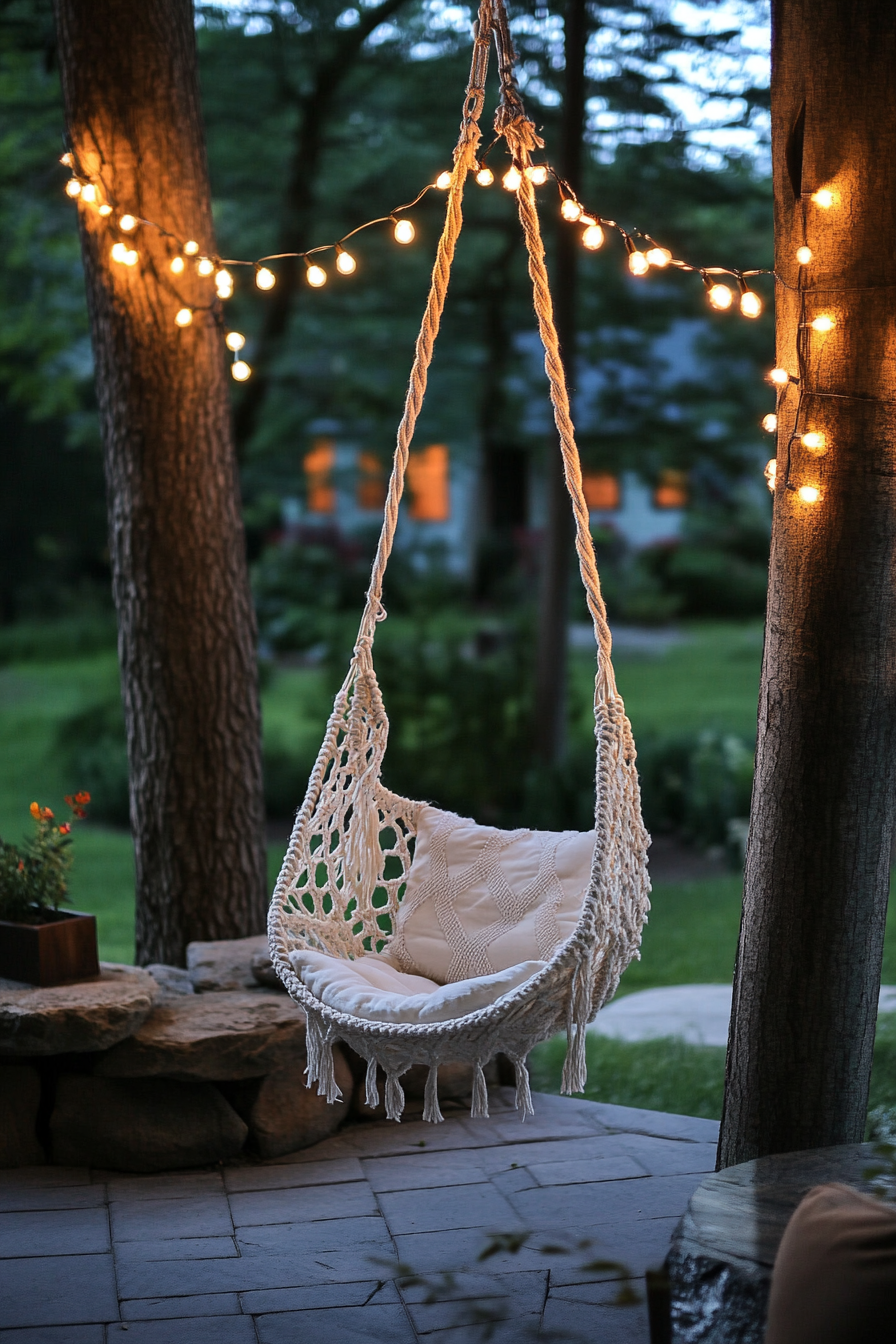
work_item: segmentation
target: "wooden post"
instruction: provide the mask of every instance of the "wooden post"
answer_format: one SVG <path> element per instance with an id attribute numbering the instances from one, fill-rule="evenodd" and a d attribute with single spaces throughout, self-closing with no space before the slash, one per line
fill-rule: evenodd
<path id="1" fill-rule="evenodd" d="M 188 940 L 245 936 L 263 931 L 266 901 L 264 824 L 254 620 L 248 582 L 233 443 L 223 325 L 212 279 L 200 279 L 191 261 L 180 276 L 169 269 L 177 244 L 143 223 L 127 234 L 119 227 L 122 211 L 157 222 L 181 240 L 195 239 L 205 255 L 215 249 L 199 93 L 191 0 L 56 0 L 60 61 L 69 134 L 76 161 L 118 208 L 105 220 L 88 204 L 78 206 L 105 452 L 110 542 L 131 779 L 131 816 L 136 850 L 138 962 L 182 962 Z M 136 266 L 120 265 L 110 258 L 111 246 L 120 239 L 140 254 Z M 173 318 L 183 306 L 195 309 L 192 325 L 180 329 Z"/>
<path id="2" fill-rule="evenodd" d="M 780 397 L 769 599 L 759 709 L 758 747 L 719 1156 L 721 1168 L 765 1154 L 859 1141 L 864 1133 L 888 891 L 896 764 L 896 329 L 893 313 L 896 278 L 896 27 L 890 0 L 773 0 L 772 109 L 777 285 L 777 365 L 793 376 Z M 824 435 L 824 452 L 801 441 L 806 433 Z M 827 332 L 810 324 L 827 316 L 836 324 Z M 805 245 L 813 257 L 803 266 L 795 255 Z"/>

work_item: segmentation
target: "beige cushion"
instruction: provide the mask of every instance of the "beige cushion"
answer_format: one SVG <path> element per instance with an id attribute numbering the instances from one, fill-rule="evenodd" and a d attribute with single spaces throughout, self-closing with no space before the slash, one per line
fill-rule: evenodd
<path id="1" fill-rule="evenodd" d="M 526 962 L 549 960 L 557 946 L 575 930 L 589 881 L 596 834 L 592 832 L 501 831 L 426 805 L 420 808 L 413 862 L 388 955 L 400 969 L 445 984 L 490 974 Z"/>
<path id="2" fill-rule="evenodd" d="M 530 961 L 489 976 L 465 980 L 443 987 L 426 978 L 396 970 L 385 957 L 370 954 L 353 961 L 303 949 L 290 952 L 290 960 L 296 973 L 315 997 L 336 1010 L 368 1020 L 405 1023 L 436 1023 L 455 1019 L 490 1005 L 543 969 L 543 961 Z"/>
<path id="3" fill-rule="evenodd" d="M 784 1233 L 775 1262 L 771 1286 L 765 1344 L 891 1344 L 896 1337 L 896 1209 L 842 1184 L 828 1184 L 812 1189 L 797 1207 Z"/>

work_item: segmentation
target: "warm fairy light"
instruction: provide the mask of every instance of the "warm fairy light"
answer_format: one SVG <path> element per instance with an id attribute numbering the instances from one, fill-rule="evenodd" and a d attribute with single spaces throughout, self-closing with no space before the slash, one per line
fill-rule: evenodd
<path id="1" fill-rule="evenodd" d="M 753 291 L 748 289 L 741 293 L 740 300 L 740 309 L 742 314 L 749 318 L 756 318 L 761 314 L 763 305 L 760 296 Z"/>
<path id="2" fill-rule="evenodd" d="M 447 190 L 451 184 L 451 173 L 444 169 L 438 176 L 435 183 L 436 187 L 442 190 Z"/>
<path id="3" fill-rule="evenodd" d="M 815 204 L 824 209 L 830 208 L 834 202 L 834 194 L 828 189 L 820 189 L 812 194 L 811 199 Z"/>
<path id="4" fill-rule="evenodd" d="M 795 256 L 799 264 L 806 265 L 812 260 L 812 250 L 807 246 L 802 246 L 797 249 Z"/>
<path id="5" fill-rule="evenodd" d="M 658 268 L 664 268 L 669 265 L 672 259 L 672 254 L 669 249 L 658 247 L 653 247 L 646 252 L 646 259 L 649 265 Z"/>
<path id="6" fill-rule="evenodd" d="M 834 329 L 836 324 L 834 319 L 828 315 L 820 315 L 809 324 L 815 332 L 826 333 Z"/>
<path id="7" fill-rule="evenodd" d="M 764 416 L 761 422 L 762 428 L 769 433 L 774 433 L 777 429 L 777 415 L 774 413 L 769 413 Z"/>
<path id="8" fill-rule="evenodd" d="M 803 486 L 796 490 L 799 498 L 803 503 L 813 504 L 817 502 L 820 496 L 820 490 L 814 486 Z"/>
<path id="9" fill-rule="evenodd" d="M 774 492 L 776 486 L 777 466 L 776 458 L 772 458 L 768 462 L 765 468 L 764 475 L 770 492 Z"/>
<path id="10" fill-rule="evenodd" d="M 522 181 L 522 177 L 519 171 L 515 166 L 511 166 L 504 175 L 502 182 L 503 187 L 510 192 L 517 191 Z"/>
<path id="11" fill-rule="evenodd" d="M 476 183 L 482 187 L 487 187 L 493 184 L 494 180 L 494 174 L 491 169 L 486 166 L 482 166 L 477 172 L 475 177 Z"/>
<path id="12" fill-rule="evenodd" d="M 564 219 L 569 222 L 576 222 L 583 213 L 581 205 L 574 199 L 568 197 L 563 199 L 561 206 L 561 214 Z"/>
<path id="13" fill-rule="evenodd" d="M 548 177 L 548 169 L 543 165 L 533 165 L 526 168 L 526 175 L 533 185 L 538 186 L 544 185 Z"/>
<path id="14" fill-rule="evenodd" d="M 127 256 L 128 250 L 124 243 L 119 241 L 114 244 L 111 249 L 111 256 L 114 261 L 124 264 Z"/>
<path id="15" fill-rule="evenodd" d="M 338 247 L 337 246 L 336 267 L 339 272 L 344 275 L 349 275 L 355 272 L 357 265 L 356 260 L 352 254 Z"/>
<path id="16" fill-rule="evenodd" d="M 174 274 L 179 275 L 184 271 L 185 267 L 184 259 L 180 256 L 175 256 L 170 263 L 170 269 Z"/>
<path id="17" fill-rule="evenodd" d="M 119 221 L 119 226 L 122 231 L 129 232 L 133 231 L 136 227 L 138 222 L 136 218 L 130 214 L 123 214 Z"/>
<path id="18" fill-rule="evenodd" d="M 719 283 L 711 285 L 708 291 L 708 300 L 712 307 L 720 311 L 727 310 L 732 304 L 734 296 L 732 290 L 724 284 Z"/>
<path id="19" fill-rule="evenodd" d="M 228 349 L 233 352 L 237 352 L 245 346 L 245 338 L 240 332 L 232 331 L 225 336 L 225 343 Z"/>
<path id="20" fill-rule="evenodd" d="M 214 262 L 209 257 L 201 257 L 197 263 L 197 273 L 201 276 L 206 277 L 210 275 L 214 272 L 215 268 Z"/>
<path id="21" fill-rule="evenodd" d="M 233 363 L 231 370 L 232 377 L 239 382 L 246 381 L 250 376 L 252 371 L 250 366 L 244 360 L 238 360 Z"/>
<path id="22" fill-rule="evenodd" d="M 226 299 L 232 296 L 234 288 L 233 276 L 224 268 L 220 268 L 215 275 L 215 281 L 217 294 L 219 298 Z"/>
<path id="23" fill-rule="evenodd" d="M 598 250 L 602 245 L 604 241 L 604 234 L 602 228 L 595 223 L 588 226 L 584 231 L 582 235 L 582 244 L 589 250 Z"/>
<path id="24" fill-rule="evenodd" d="M 190 256 L 196 255 L 199 251 L 199 244 L 194 240 L 189 240 L 184 245 L 183 249 L 184 253 Z"/>
<path id="25" fill-rule="evenodd" d="M 649 261 L 644 253 L 636 249 L 628 254 L 628 263 L 630 271 L 634 276 L 643 276 L 649 271 L 650 265 Z"/>
<path id="26" fill-rule="evenodd" d="M 192 324 L 193 318 L 193 313 L 191 309 L 184 307 L 177 312 L 174 319 L 177 326 L 183 328 Z"/>
<path id="27" fill-rule="evenodd" d="M 404 218 L 396 221 L 393 232 L 393 236 L 398 243 L 405 245 L 409 244 L 413 241 L 416 232 L 415 227 L 411 220 Z"/>
<path id="28" fill-rule="evenodd" d="M 801 440 L 802 445 L 808 449 L 817 450 L 824 450 L 826 447 L 826 436 L 820 432 L 808 432 L 802 435 Z"/>
<path id="29" fill-rule="evenodd" d="M 138 262 L 138 252 L 133 249 L 126 249 L 123 259 L 125 265 L 132 267 Z"/>
<path id="30" fill-rule="evenodd" d="M 98 212 L 101 216 L 106 217 L 112 213 L 113 207 L 107 203 L 103 203 L 98 206 Z"/>
<path id="31" fill-rule="evenodd" d="M 769 381 L 777 386 L 782 387 L 788 383 L 790 377 L 787 371 L 779 367 L 772 368 L 767 376 Z"/>
<path id="32" fill-rule="evenodd" d="M 80 199 L 90 204 L 95 203 L 97 196 L 96 186 L 91 183 L 87 183 L 81 188 Z"/>
<path id="33" fill-rule="evenodd" d="M 265 267 L 261 267 L 256 270 L 255 279 L 256 286 L 260 289 L 264 291 L 272 289 L 276 282 L 276 277 L 272 271 Z"/>
<path id="34" fill-rule="evenodd" d="M 66 167 L 72 167 L 74 160 L 71 152 L 65 152 L 60 158 L 59 162 Z"/>
<path id="35" fill-rule="evenodd" d="M 82 185 L 77 179 L 73 178 L 66 183 L 65 191 L 67 195 L 74 199 L 81 195 Z"/>
<path id="36" fill-rule="evenodd" d="M 308 282 L 312 287 L 319 288 L 325 285 L 328 277 L 326 271 L 320 266 L 316 264 L 312 264 L 307 267 L 306 278 Z"/>

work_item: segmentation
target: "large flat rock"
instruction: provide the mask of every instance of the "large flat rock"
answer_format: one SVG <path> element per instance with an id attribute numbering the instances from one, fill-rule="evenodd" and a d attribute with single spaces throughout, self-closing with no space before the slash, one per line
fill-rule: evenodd
<path id="1" fill-rule="evenodd" d="M 240 939 L 188 943 L 186 953 L 187 969 L 196 991 L 206 992 L 247 989 L 255 987 L 257 983 L 252 970 L 253 957 L 266 957 L 268 953 L 268 939 L 266 933 L 256 936 Z"/>
<path id="2" fill-rule="evenodd" d="M 170 999 L 160 1005 L 129 1039 L 116 1046 L 97 1061 L 95 1073 L 103 1076 L 129 1078 L 160 1076 L 184 1080 L 224 1081 L 260 1077 L 292 1063 L 304 1067 L 305 1019 L 299 1008 L 286 995 L 260 989 L 244 992 L 209 992 Z"/>
<path id="3" fill-rule="evenodd" d="M 53 988 L 11 987 L 8 982 L 0 990 L 0 1053 L 7 1055 L 47 1055 L 104 1050 L 127 1038 L 142 1025 L 151 1012 L 157 995 L 156 983 L 151 976 L 139 968 L 103 962 L 98 979 Z"/>

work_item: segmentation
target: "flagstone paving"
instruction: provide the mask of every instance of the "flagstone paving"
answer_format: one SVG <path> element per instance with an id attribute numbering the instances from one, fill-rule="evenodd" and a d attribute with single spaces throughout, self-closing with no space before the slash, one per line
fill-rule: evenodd
<path id="1" fill-rule="evenodd" d="M 477 1314 L 486 1311 L 501 1321 L 491 1338 L 498 1343 L 531 1339 L 647 1344 L 646 1307 L 614 1304 L 626 1269 L 636 1276 L 665 1257 L 673 1229 L 702 1177 L 714 1168 L 717 1125 L 710 1121 L 535 1094 L 536 1117 L 521 1125 L 508 1089 L 493 1094 L 491 1120 L 452 1116 L 443 1125 L 373 1123 L 350 1126 L 317 1146 L 272 1162 L 145 1177 L 47 1166 L 0 1172 L 0 1344 L 298 1344 L 319 1339 L 331 1344 L 475 1344 Z"/>

